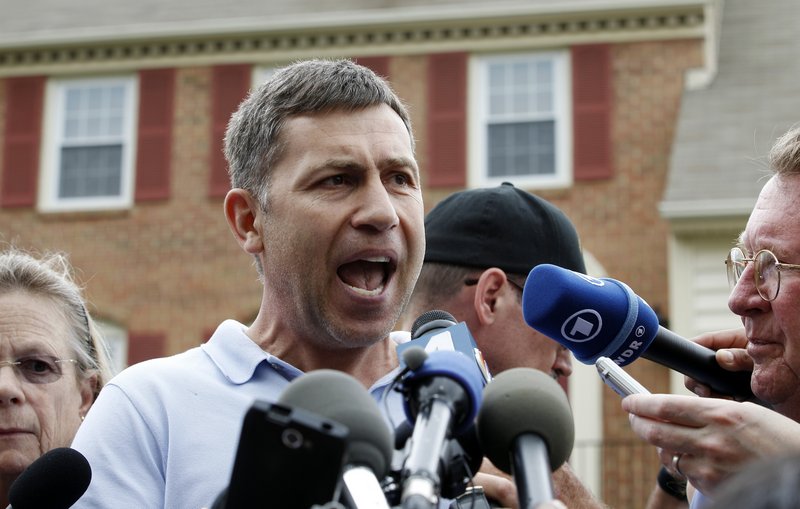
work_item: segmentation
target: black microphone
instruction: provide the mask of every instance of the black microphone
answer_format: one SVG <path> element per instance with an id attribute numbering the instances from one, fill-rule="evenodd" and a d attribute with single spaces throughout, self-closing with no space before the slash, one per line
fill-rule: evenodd
<path id="1" fill-rule="evenodd" d="M 732 372 L 724 369 L 716 362 L 715 351 L 681 337 L 658 324 L 658 319 L 651 307 L 625 284 L 610 278 L 595 278 L 550 264 L 541 264 L 532 269 L 526 281 L 523 294 L 523 315 L 528 325 L 570 349 L 578 360 L 586 364 L 593 364 L 601 356 L 610 357 L 617 365 L 624 366 L 641 356 L 688 376 L 710 387 L 715 391 L 742 400 L 757 401 L 750 387 L 751 371 Z"/>
<path id="2" fill-rule="evenodd" d="M 514 477 L 521 509 L 531 509 L 540 503 L 554 500 L 551 472 L 556 470 L 569 458 L 574 442 L 574 423 L 570 407 L 563 389 L 555 380 L 543 372 L 529 368 L 514 368 L 500 373 L 484 388 L 484 400 L 477 417 L 477 430 L 480 443 L 487 457 L 500 469 Z"/>
<path id="3" fill-rule="evenodd" d="M 414 422 L 409 453 L 404 463 L 401 501 L 403 509 L 433 509 L 438 502 L 440 486 L 439 465 L 448 439 L 463 435 L 472 425 L 480 403 L 484 377 L 475 360 L 460 352 L 451 350 L 439 350 L 431 352 L 426 357 L 417 345 L 403 351 L 403 360 L 410 371 L 401 382 L 401 390 L 404 395 L 404 408 L 408 420 Z"/>
<path id="4" fill-rule="evenodd" d="M 350 430 L 347 437 L 342 478 L 345 489 L 344 495 L 350 507 L 390 508 L 378 480 L 387 475 L 393 451 L 393 436 L 380 411 L 377 403 L 363 386 L 353 377 L 341 371 L 322 369 L 307 373 L 293 381 L 280 396 L 280 403 L 309 411 L 342 424 Z"/>
<path id="5" fill-rule="evenodd" d="M 27 467 L 10 486 L 9 493 L 10 508 L 17 509 L 66 509 L 72 506 L 86 491 L 90 483 L 92 475 L 90 466 L 87 460 L 81 453 L 74 449 L 66 447 L 52 449 L 45 453 Z"/>
<path id="6" fill-rule="evenodd" d="M 410 332 L 412 340 L 398 345 L 397 352 L 402 359 L 407 349 L 418 346 L 429 352 L 439 350 L 457 351 L 473 359 L 481 371 L 485 380 L 488 381 L 491 377 L 489 370 L 477 345 L 465 322 L 458 322 L 449 312 L 441 310 L 431 310 L 419 316 L 414 322 Z"/>

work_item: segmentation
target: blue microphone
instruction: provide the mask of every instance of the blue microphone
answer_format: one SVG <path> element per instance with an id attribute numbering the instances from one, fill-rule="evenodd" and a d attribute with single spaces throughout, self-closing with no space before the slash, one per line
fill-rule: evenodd
<path id="1" fill-rule="evenodd" d="M 578 360 L 586 364 L 592 364 L 601 356 L 608 357 L 621 366 L 625 366 L 641 356 L 688 376 L 710 387 L 716 392 L 732 396 L 737 399 L 757 401 L 750 388 L 751 372 L 731 372 L 720 367 L 716 361 L 715 351 L 683 338 L 659 325 L 657 316 L 650 306 L 623 283 L 610 278 L 597 278 L 549 264 L 540 264 L 531 270 L 525 284 L 523 294 L 523 315 L 527 324 L 568 348 Z"/>
<path id="2" fill-rule="evenodd" d="M 427 353 L 419 346 L 414 346 L 403 351 L 403 360 L 409 371 L 401 382 L 401 391 L 404 395 L 404 409 L 408 420 L 414 422 L 410 450 L 402 469 L 403 482 L 401 500 L 403 509 L 434 509 L 438 502 L 440 487 L 439 466 L 444 448 L 448 439 L 458 437 L 471 429 L 481 403 L 482 391 L 485 381 L 483 374 L 474 360 L 461 352 L 450 350 L 439 350 Z"/>

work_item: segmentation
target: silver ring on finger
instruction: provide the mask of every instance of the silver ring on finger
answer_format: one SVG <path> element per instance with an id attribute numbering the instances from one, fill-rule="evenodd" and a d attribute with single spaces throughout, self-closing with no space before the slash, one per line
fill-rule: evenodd
<path id="1" fill-rule="evenodd" d="M 683 455 L 682 453 L 677 453 L 672 456 L 672 467 L 674 471 L 682 477 L 686 478 L 686 475 L 682 472 L 680 468 L 679 463 Z"/>

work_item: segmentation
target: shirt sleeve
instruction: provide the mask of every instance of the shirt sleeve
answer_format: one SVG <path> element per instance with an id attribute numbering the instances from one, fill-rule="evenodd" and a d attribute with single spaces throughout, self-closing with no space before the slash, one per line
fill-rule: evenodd
<path id="1" fill-rule="evenodd" d="M 73 507 L 78 508 L 104 508 L 135 509 L 164 507 L 165 486 L 163 444 L 159 443 L 158 430 L 144 419 L 141 412 L 122 389 L 112 382 L 104 387 L 79 429 L 71 447 L 82 453 L 88 460 L 92 470 L 92 478 L 88 489 Z"/>

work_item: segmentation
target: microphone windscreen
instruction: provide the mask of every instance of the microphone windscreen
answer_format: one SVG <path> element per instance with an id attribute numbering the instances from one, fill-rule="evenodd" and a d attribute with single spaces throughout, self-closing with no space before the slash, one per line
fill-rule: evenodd
<path id="1" fill-rule="evenodd" d="M 412 325 L 410 333 L 412 339 L 416 339 L 433 329 L 449 327 L 457 323 L 455 317 L 446 311 L 440 310 L 432 310 L 424 313 L 417 318 Z"/>
<path id="2" fill-rule="evenodd" d="M 624 283 L 608 278 L 599 279 L 553 265 L 543 264 L 533 268 L 527 278 L 523 293 L 523 316 L 528 325 L 568 348 L 583 363 L 592 364 L 601 356 L 609 357 L 620 365 L 625 365 L 633 361 L 646 350 L 658 332 L 658 319 L 654 311 Z"/>
<path id="3" fill-rule="evenodd" d="M 393 451 L 393 439 L 390 429 L 384 420 L 376 402 L 365 388 L 353 377 L 343 372 L 329 369 L 321 369 L 304 374 L 290 383 L 280 396 L 279 403 L 306 410 L 346 426 L 350 432 L 347 441 L 347 463 L 368 466 L 378 478 L 384 476 L 389 468 Z"/>
<path id="4" fill-rule="evenodd" d="M 402 352 L 402 360 L 410 370 L 414 371 L 420 368 L 427 359 L 428 358 L 428 354 L 423 348 L 416 346 L 407 349 Z"/>
<path id="5" fill-rule="evenodd" d="M 498 468 L 511 475 L 511 452 L 516 438 L 523 434 L 534 434 L 540 436 L 547 445 L 551 470 L 556 470 L 569 458 L 574 444 L 574 423 L 567 397 L 560 385 L 552 378 L 543 372 L 529 368 L 514 368 L 500 373 L 484 389 L 483 402 L 477 417 L 477 430 L 480 444 L 485 454 Z"/>
<path id="6" fill-rule="evenodd" d="M 404 381 L 404 385 L 411 387 L 429 380 L 434 377 L 444 377 L 457 383 L 465 391 L 467 398 L 467 406 L 462 413 L 454 423 L 453 434 L 458 437 L 471 426 L 481 404 L 482 394 L 485 379 L 475 360 L 456 350 L 435 350 L 427 354 L 427 358 L 418 369 L 412 371 Z M 409 420 L 415 420 L 419 409 L 417 407 L 418 402 L 411 398 L 404 398 L 404 411 Z"/>
<path id="7" fill-rule="evenodd" d="M 72 506 L 86 491 L 90 483 L 92 474 L 90 466 L 86 458 L 75 449 L 64 447 L 50 450 L 42 455 L 18 476 L 9 489 L 9 502 L 14 509 L 66 509 Z"/>

